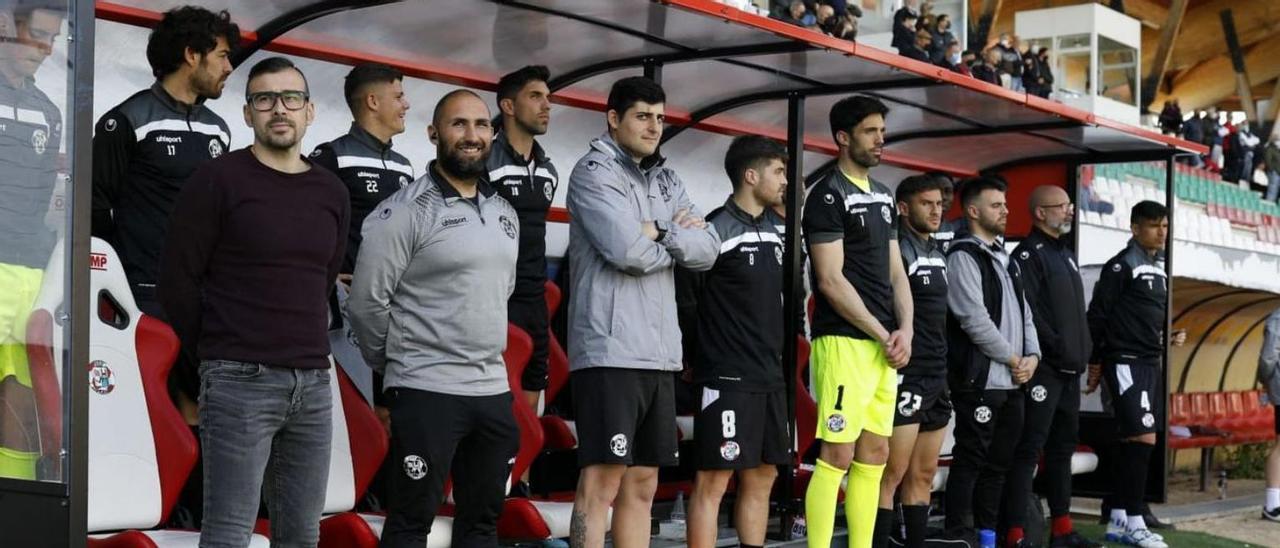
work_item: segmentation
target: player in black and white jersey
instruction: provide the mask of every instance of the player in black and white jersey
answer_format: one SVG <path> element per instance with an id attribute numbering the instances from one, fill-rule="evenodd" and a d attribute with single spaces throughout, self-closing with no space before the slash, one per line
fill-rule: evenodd
<path id="1" fill-rule="evenodd" d="M 354 119 L 348 134 L 317 146 L 310 155 L 312 161 L 336 174 L 346 185 L 351 198 L 351 215 L 345 259 L 340 272 L 349 279 L 354 267 L 362 237 L 361 229 L 366 216 L 380 203 L 414 180 L 414 172 L 407 158 L 392 149 L 392 137 L 405 132 L 405 116 L 410 107 L 402 85 L 403 75 L 398 70 L 382 64 L 370 63 L 355 66 L 347 75 L 344 84 L 344 96 Z"/>
<path id="2" fill-rule="evenodd" d="M 893 434 L 889 441 L 889 459 L 882 480 L 873 546 L 887 546 L 892 522 L 895 490 L 900 494 L 906 547 L 918 548 L 923 546 L 933 479 L 937 466 L 937 459 L 952 412 L 946 381 L 946 332 L 947 292 L 946 261 L 940 244 L 932 237 L 942 224 L 945 180 L 929 175 L 907 177 L 898 186 L 895 197 L 899 214 L 898 239 L 903 265 L 909 278 L 914 306 L 914 335 L 910 362 L 899 371 Z"/>
<path id="3" fill-rule="evenodd" d="M 533 352 L 522 376 L 523 399 L 536 413 L 541 392 L 548 386 L 548 313 L 545 298 L 545 285 L 547 277 L 546 248 L 546 217 L 558 186 L 558 172 L 536 138 L 548 131 L 551 110 L 550 91 L 547 85 L 550 75 L 547 67 L 534 65 L 525 67 L 503 76 L 498 82 L 497 99 L 502 121 L 501 129 L 493 140 L 487 165 L 489 180 L 497 192 L 517 210 L 520 224 L 520 236 L 516 287 L 508 302 L 509 321 L 524 330 L 533 340 Z"/>
<path id="4" fill-rule="evenodd" d="M 38 417 L 26 349 L 26 327 L 43 283 L 45 270 L 56 243 L 56 234 L 46 222 L 58 176 L 62 122 L 59 107 L 36 85 L 34 74 L 51 52 L 53 41 L 60 32 L 66 8 L 65 2 L 45 0 L 30 2 L 0 2 L 0 122 L 0 311 L 0 477 L 23 479 L 57 479 L 39 472 L 40 447 Z"/>
<path id="5" fill-rule="evenodd" d="M 721 239 L 719 255 L 712 269 L 705 273 L 698 294 L 698 342 L 692 359 L 694 380 L 701 389 L 701 405 L 695 421 L 697 475 L 690 507 L 688 541 L 690 547 L 700 548 L 716 546 L 719 504 L 730 479 L 737 470 L 739 479 L 734 521 L 742 547 L 764 545 L 770 493 L 777 471 L 776 465 L 787 464 L 789 455 L 785 384 L 782 363 L 783 332 L 782 315 L 783 240 L 775 225 L 777 219 L 771 208 L 781 204 L 787 183 L 785 163 L 788 155 L 780 143 L 758 136 L 736 137 L 725 156 L 725 168 L 733 186 L 733 195 L 707 217 Z"/>

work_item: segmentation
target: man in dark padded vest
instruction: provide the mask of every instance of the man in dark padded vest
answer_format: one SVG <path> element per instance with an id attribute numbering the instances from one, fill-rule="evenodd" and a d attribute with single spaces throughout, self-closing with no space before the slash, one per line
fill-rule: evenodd
<path id="1" fill-rule="evenodd" d="M 1015 265 L 1011 265 L 1002 243 L 1008 216 L 1004 182 L 994 178 L 978 177 L 961 183 L 961 205 L 969 225 L 969 234 L 951 244 L 947 252 L 948 290 L 948 377 L 956 418 L 953 461 L 946 489 L 946 526 L 948 530 L 997 529 L 1004 483 L 1022 427 L 1024 414 L 1022 385 L 1032 377 L 1038 364 L 1040 353 L 1032 313 L 1024 298 Z"/>

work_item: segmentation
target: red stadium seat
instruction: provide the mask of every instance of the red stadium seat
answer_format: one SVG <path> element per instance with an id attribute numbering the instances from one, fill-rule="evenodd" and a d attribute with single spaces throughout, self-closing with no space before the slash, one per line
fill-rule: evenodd
<path id="1" fill-rule="evenodd" d="M 1229 429 L 1231 423 L 1226 401 L 1226 394 L 1221 392 L 1208 393 L 1209 424 L 1215 427 L 1225 429 Z"/>
<path id="2" fill-rule="evenodd" d="M 569 363 L 565 350 L 549 327 L 548 332 L 548 385 L 543 396 L 544 405 L 552 403 L 569 380 Z M 545 295 L 548 308 L 549 320 L 554 317 L 561 304 L 562 293 L 556 284 L 548 280 L 545 284 Z"/>
<path id="3" fill-rule="evenodd" d="M 1208 394 L 1204 393 L 1191 393 L 1189 395 L 1191 415 L 1190 416 L 1190 424 L 1195 425 L 1208 425 L 1211 421 L 1211 417 L 1208 398 Z"/>
<path id="4" fill-rule="evenodd" d="M 1170 414 L 1169 421 L 1170 425 L 1186 426 L 1190 424 L 1191 413 L 1189 406 L 1189 399 L 1187 393 L 1173 393 L 1170 398 Z"/>
<path id="5" fill-rule="evenodd" d="M 140 312 L 134 300 L 117 254 L 104 241 L 93 239 L 92 252 L 101 257 L 101 267 L 91 270 L 89 294 L 98 300 L 93 308 L 99 310 L 103 299 L 111 312 L 90 317 L 90 381 L 89 416 L 96 427 L 90 428 L 88 451 L 88 547 L 193 546 L 198 531 L 151 530 L 165 523 L 197 459 L 196 439 L 169 396 L 167 381 L 179 348 L 177 337 L 167 325 Z M 266 538 L 255 534 L 249 546 L 266 548 Z"/>

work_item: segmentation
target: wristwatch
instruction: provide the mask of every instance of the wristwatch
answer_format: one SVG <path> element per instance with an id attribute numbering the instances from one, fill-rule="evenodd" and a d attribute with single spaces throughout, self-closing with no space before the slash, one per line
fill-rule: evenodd
<path id="1" fill-rule="evenodd" d="M 661 244 L 666 237 L 668 233 L 668 226 L 667 222 L 655 220 L 654 224 L 658 234 L 657 238 L 654 241 Z"/>

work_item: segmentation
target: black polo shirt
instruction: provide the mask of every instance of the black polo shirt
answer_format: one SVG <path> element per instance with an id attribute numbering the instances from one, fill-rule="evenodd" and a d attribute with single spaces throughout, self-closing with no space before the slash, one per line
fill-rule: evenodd
<path id="1" fill-rule="evenodd" d="M 776 217 L 766 210 L 754 218 L 729 199 L 724 205 L 711 213 L 707 218 L 721 238 L 719 255 L 713 268 L 705 273 L 698 300 L 698 341 L 694 363 L 694 379 L 697 384 L 717 389 L 763 392 L 783 389 L 785 385 L 781 359 L 783 340 L 782 280 L 783 274 L 783 240 L 775 225 Z"/>
<path id="2" fill-rule="evenodd" d="M 897 215 L 893 212 L 894 200 L 892 192 L 882 184 L 870 178 L 868 190 L 864 191 L 855 184 L 838 168 L 811 189 L 805 203 L 805 210 L 802 223 L 805 237 L 812 256 L 812 245 L 842 240 L 844 245 L 843 273 L 853 286 L 869 311 L 890 332 L 898 329 L 893 304 L 893 290 L 890 279 L 890 245 L 897 245 Z M 812 336 L 836 335 L 862 339 L 871 338 L 838 314 L 821 291 L 814 290 L 815 308 L 812 329 Z M 814 289 L 818 287 L 815 270 L 811 263 L 811 273 Z"/>
<path id="3" fill-rule="evenodd" d="M 332 141 L 318 145 L 309 156 L 313 162 L 337 175 L 347 188 L 351 201 L 351 214 L 346 253 L 341 272 L 349 274 L 353 272 L 362 236 L 362 227 L 366 216 L 385 200 L 415 179 L 412 167 L 408 159 L 393 150 L 391 141 L 383 142 L 354 122 L 348 133 Z"/>
<path id="4" fill-rule="evenodd" d="M 912 353 L 910 362 L 900 373 L 911 375 L 941 375 L 945 373 L 947 345 L 946 326 L 948 288 L 946 270 L 946 258 L 939 243 L 931 237 L 926 240 L 920 238 L 903 224 L 899 227 L 899 243 L 904 269 L 908 276 L 914 305 Z"/>

